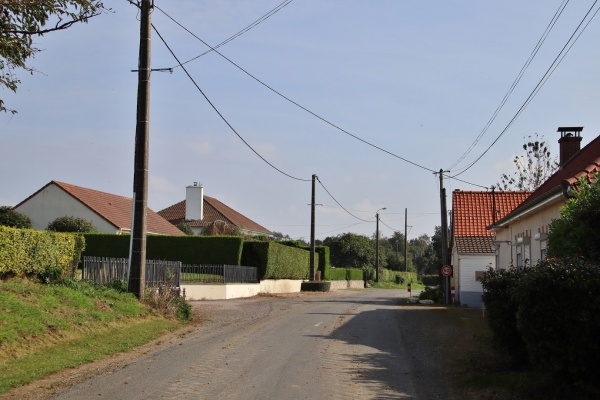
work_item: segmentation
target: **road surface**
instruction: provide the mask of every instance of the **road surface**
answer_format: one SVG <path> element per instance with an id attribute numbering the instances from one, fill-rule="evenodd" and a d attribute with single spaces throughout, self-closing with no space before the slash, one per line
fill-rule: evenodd
<path id="1" fill-rule="evenodd" d="M 414 308 L 398 306 L 400 298 L 408 296 L 404 290 L 367 289 L 327 293 L 303 294 L 217 301 L 193 302 L 205 320 L 198 328 L 158 351 L 149 353 L 110 373 L 82 382 L 53 397 L 60 400 L 89 399 L 326 399 L 448 399 L 447 387 L 439 370 L 439 351 L 427 338 L 429 328 L 423 325 Z"/>

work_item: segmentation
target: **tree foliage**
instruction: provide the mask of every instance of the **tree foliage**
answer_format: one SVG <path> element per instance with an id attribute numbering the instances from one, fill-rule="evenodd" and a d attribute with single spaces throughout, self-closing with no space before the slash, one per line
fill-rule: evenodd
<path id="1" fill-rule="evenodd" d="M 578 182 L 577 190 L 572 191 L 573 196 L 561 210 L 561 217 L 550 224 L 550 231 L 548 237 L 548 254 L 554 257 L 565 257 L 578 255 L 590 261 L 600 262 L 600 181 L 600 174 L 596 174 L 593 184 L 583 178 Z"/>
<path id="2" fill-rule="evenodd" d="M 14 71 L 21 69 L 33 74 L 34 69 L 27 64 L 28 60 L 41 50 L 34 44 L 34 38 L 52 32 L 66 29 L 79 22 L 87 22 L 89 18 L 96 16 L 108 10 L 100 0 L 1 0 L 0 5 L 0 87 L 5 87 L 15 92 L 20 82 Z M 6 109 L 3 100 L 0 98 L 0 111 L 16 111 Z"/>
<path id="3" fill-rule="evenodd" d="M 32 229 L 33 225 L 31 219 L 26 215 L 19 212 L 15 210 L 9 206 L 0 206 L 0 226 L 5 226 L 17 228 L 28 229 Z"/>
<path id="4" fill-rule="evenodd" d="M 177 228 L 187 235 L 190 236 L 194 235 L 194 233 L 190 225 L 187 223 L 183 221 L 176 225 Z"/>
<path id="5" fill-rule="evenodd" d="M 350 233 L 346 233 L 333 237 L 329 237 L 324 240 L 324 245 L 330 247 L 330 258 L 332 266 L 342 268 L 366 268 L 375 266 L 375 247 L 373 241 L 367 236 Z M 380 263 L 382 267 L 384 266 Z"/>
<path id="6" fill-rule="evenodd" d="M 91 221 L 86 220 L 83 218 L 68 216 L 65 216 L 57 218 L 48 224 L 47 231 L 64 232 L 70 232 L 89 233 L 96 232 L 97 230 Z"/>
<path id="7" fill-rule="evenodd" d="M 536 132 L 535 137 L 529 136 L 523 138 L 525 142 L 522 147 L 526 154 L 515 156 L 513 160 L 517 170 L 511 175 L 503 174 L 496 186 L 502 190 L 520 190 L 527 191 L 536 189 L 554 173 L 558 168 L 558 163 L 556 157 L 552 157 L 551 153 L 546 142 Z"/>

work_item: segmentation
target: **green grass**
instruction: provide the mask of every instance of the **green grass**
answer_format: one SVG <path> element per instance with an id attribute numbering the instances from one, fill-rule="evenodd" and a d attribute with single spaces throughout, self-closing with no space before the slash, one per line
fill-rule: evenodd
<path id="1" fill-rule="evenodd" d="M 165 318 L 141 303 L 132 295 L 101 287 L 97 287 L 84 283 L 53 284 L 45 285 L 22 279 L 14 279 L 0 282 L 0 368 L 3 372 L 0 376 L 0 393 L 4 393 L 16 386 L 25 384 L 66 368 L 70 368 L 136 347 L 180 326 L 179 322 Z"/>

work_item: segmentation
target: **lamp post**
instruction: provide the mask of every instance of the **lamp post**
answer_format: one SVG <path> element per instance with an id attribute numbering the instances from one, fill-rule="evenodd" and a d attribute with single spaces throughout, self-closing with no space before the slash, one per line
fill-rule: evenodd
<path id="1" fill-rule="evenodd" d="M 375 281 L 379 283 L 379 211 L 386 210 L 386 206 L 376 211 L 376 276 Z"/>

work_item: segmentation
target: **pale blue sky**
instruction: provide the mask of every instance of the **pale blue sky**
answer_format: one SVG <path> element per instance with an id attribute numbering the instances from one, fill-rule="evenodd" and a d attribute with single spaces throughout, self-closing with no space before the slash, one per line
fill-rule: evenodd
<path id="1" fill-rule="evenodd" d="M 541 0 L 520 1 L 295 0 L 254 28 L 219 49 L 222 54 L 276 90 L 335 125 L 391 153 L 425 167 L 420 168 L 360 142 L 274 94 L 214 52 L 185 65 L 189 73 L 238 133 L 259 153 L 284 173 L 307 180 L 315 173 L 333 196 L 363 222 L 347 214 L 317 184 L 317 235 L 319 239 L 346 232 L 373 235 L 376 209 L 388 207 L 380 213 L 382 234 L 390 236 L 393 230 L 404 231 L 404 208 L 408 208 L 409 239 L 432 231 L 440 222 L 438 180 L 429 170 L 448 169 L 483 130 L 562 2 Z M 88 23 L 35 40 L 44 51 L 29 63 L 40 71 L 32 76 L 20 73 L 21 83 L 17 93 L 0 92 L 8 107 L 18 109 L 18 115 L 0 114 L 0 205 L 15 205 L 53 179 L 126 196 L 132 193 L 137 74 L 129 72 L 137 67 L 139 28 L 136 8 L 124 0 L 106 2 L 115 12 L 94 18 Z M 310 233 L 311 183 L 292 180 L 271 168 L 244 145 L 210 107 L 180 67 L 172 73 L 154 72 L 151 84 L 150 168 L 149 205 L 156 212 L 185 198 L 185 185 L 201 181 L 207 193 L 270 229 L 307 239 Z M 524 136 L 537 133 L 546 138 L 557 155 L 558 126 L 584 126 L 582 146 L 600 134 L 598 106 L 600 58 L 598 44 L 600 21 L 595 18 L 527 108 L 483 158 L 459 178 L 486 187 L 496 183 L 502 172 L 513 172 L 512 158 L 520 151 Z M 283 0 L 221 1 L 155 0 L 155 5 L 212 46 L 223 41 L 280 4 Z M 469 164 L 495 140 L 528 97 L 594 2 L 571 0 L 497 118 L 475 148 L 453 172 Z M 152 18 L 155 26 L 181 61 L 190 59 L 208 48 L 155 9 Z M 152 68 L 172 67 L 177 64 L 158 37 L 153 33 Z M 451 190 L 481 190 L 459 181 L 447 179 L 448 206 L 451 210 Z"/>

